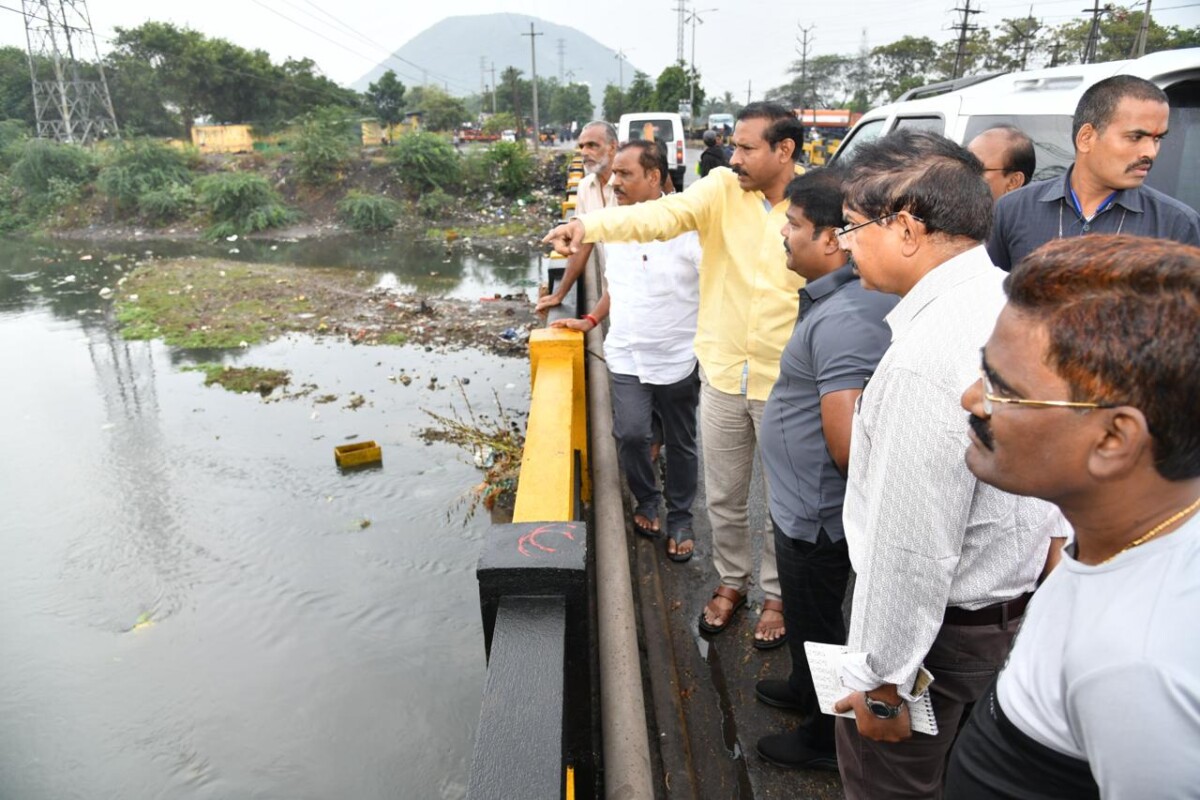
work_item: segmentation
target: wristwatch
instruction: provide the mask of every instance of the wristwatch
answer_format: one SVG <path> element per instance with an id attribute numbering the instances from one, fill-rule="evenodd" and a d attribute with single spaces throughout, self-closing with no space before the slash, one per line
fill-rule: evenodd
<path id="1" fill-rule="evenodd" d="M 898 717 L 903 707 L 903 701 L 894 706 L 884 701 L 873 698 L 868 694 L 864 692 L 864 700 L 868 709 L 875 717 L 886 720 Z"/>

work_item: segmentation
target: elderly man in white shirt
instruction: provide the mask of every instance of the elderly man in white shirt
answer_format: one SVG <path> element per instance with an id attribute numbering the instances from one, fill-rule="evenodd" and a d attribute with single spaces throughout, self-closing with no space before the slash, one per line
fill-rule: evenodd
<path id="1" fill-rule="evenodd" d="M 610 183 L 618 142 L 616 127 L 605 121 L 594 121 L 583 128 L 577 141 L 585 173 L 576 190 L 576 214 L 581 215 L 604 208 L 618 206 L 618 197 Z M 537 302 L 536 311 L 542 312 L 561 304 L 572 287 L 581 276 L 590 256 L 595 252 L 599 268 L 602 272 L 606 265 L 605 245 L 600 243 L 582 245 L 578 251 L 569 257 L 562 279 L 553 292 L 542 297 Z"/>
<path id="2" fill-rule="evenodd" d="M 979 352 L 1004 304 L 1003 273 L 992 265 L 983 246 L 989 232 L 992 200 L 977 158 L 949 139 L 923 132 L 902 131 L 859 149 L 847 173 L 842 244 L 852 254 L 865 287 L 902 297 L 886 318 L 893 340 L 862 396 L 853 424 L 843 524 L 856 579 L 847 654 L 840 677 L 851 693 L 836 704 L 836 711 L 854 711 L 855 720 L 838 719 L 837 752 L 847 798 L 941 798 L 947 754 L 968 710 L 987 688 L 1007 656 L 1020 618 L 1052 551 L 1051 537 L 1067 533 L 1060 513 L 1044 501 L 1010 495 L 976 480 L 961 457 L 968 440 L 968 419 L 958 403 L 962 390 L 978 378 Z M 934 678 L 928 690 L 940 732 L 935 736 L 912 732 L 906 701 L 917 695 L 916 678 L 922 665 Z"/>
<path id="3" fill-rule="evenodd" d="M 689 232 L 666 241 L 608 243 L 604 294 L 592 312 L 577 320 L 560 320 L 555 325 L 587 331 L 609 315 L 610 324 L 604 347 L 613 397 L 613 426 L 620 461 L 636 503 L 633 523 L 641 533 L 653 535 L 660 531 L 659 508 L 665 493 L 667 512 L 667 556 L 675 561 L 687 561 L 694 552 L 691 506 L 696 495 L 698 468 L 696 414 L 700 386 L 697 361 L 693 348 L 699 304 L 699 268 L 701 250 L 696 232 Z M 661 198 L 668 165 L 659 146 L 651 141 L 634 141 L 620 147 L 615 158 L 611 183 L 619 204 L 627 205 Z M 661 418 L 668 462 L 664 491 L 660 490 L 651 457 L 652 416 L 656 412 Z"/>

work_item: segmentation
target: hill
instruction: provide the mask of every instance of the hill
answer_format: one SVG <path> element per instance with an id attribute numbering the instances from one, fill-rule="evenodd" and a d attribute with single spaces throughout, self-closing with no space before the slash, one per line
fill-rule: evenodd
<path id="1" fill-rule="evenodd" d="M 427 82 L 443 86 L 452 94 L 459 96 L 481 92 L 481 83 L 492 84 L 491 66 L 495 67 L 496 78 L 507 66 L 516 66 L 528 80 L 531 71 L 529 39 L 527 35 L 531 21 L 541 34 L 537 41 L 538 76 L 547 78 L 560 76 L 559 41 L 564 55 L 561 71 L 566 82 L 573 81 L 588 84 L 593 104 L 600 110 L 606 84 L 619 82 L 622 69 L 625 86 L 631 81 L 636 68 L 623 58 L 618 66 L 616 52 L 579 30 L 522 14 L 497 13 L 484 15 L 448 17 L 415 36 L 393 53 L 394 57 L 378 64 L 352 85 L 355 90 L 363 91 L 389 68 L 407 85 L 414 86 Z M 481 57 L 487 70 L 481 73 Z"/>

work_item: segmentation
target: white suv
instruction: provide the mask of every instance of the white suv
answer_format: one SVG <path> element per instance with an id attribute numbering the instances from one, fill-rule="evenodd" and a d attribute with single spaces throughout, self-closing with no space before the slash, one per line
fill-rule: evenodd
<path id="1" fill-rule="evenodd" d="M 906 99 L 868 111 L 842 143 L 833 160 L 852 158 L 856 147 L 900 128 L 931 130 L 964 145 L 982 131 L 999 124 L 1014 124 L 1034 140 L 1037 166 L 1035 181 L 1063 173 L 1075 158 L 1071 132 L 1073 111 L 1085 90 L 1098 81 L 1119 74 L 1135 75 L 1154 82 L 1166 92 L 1170 102 L 1169 134 L 1163 141 L 1157 161 L 1145 183 L 1200 210 L 1200 47 L 1151 54 L 1138 59 L 1087 65 L 1072 65 L 1003 75 L 983 80 L 957 90 L 921 99 Z"/>
<path id="2" fill-rule="evenodd" d="M 661 142 L 665 146 L 669 172 L 675 187 L 679 191 L 683 190 L 686 162 L 685 130 L 679 113 L 657 112 L 621 114 L 617 128 L 619 142 L 623 144 L 632 140 L 651 139 Z"/>

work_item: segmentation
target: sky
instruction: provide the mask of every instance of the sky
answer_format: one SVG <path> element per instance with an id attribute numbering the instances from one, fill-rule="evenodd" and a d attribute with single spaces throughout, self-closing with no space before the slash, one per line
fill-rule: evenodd
<path id="1" fill-rule="evenodd" d="M 742 101 L 788 81 L 787 69 L 798 57 L 800 26 L 809 27 L 809 55 L 857 53 L 864 37 L 868 48 L 911 35 L 948 40 L 963 0 L 843 0 L 825 3 L 790 3 L 785 0 L 609 0 L 607 4 L 561 0 L 453 0 L 447 2 L 359 0 L 87 0 L 100 51 L 105 52 L 114 27 L 134 27 L 148 20 L 167 21 L 270 53 L 276 63 L 288 58 L 311 57 L 329 78 L 348 86 L 410 39 L 446 16 L 509 12 L 526 14 L 577 28 L 613 50 L 622 50 L 633 65 L 654 76 L 677 59 L 678 3 L 685 2 L 704 23 L 696 25 L 695 60 L 705 90 L 713 97 L 729 92 Z M 1151 6 L 1155 20 L 1164 25 L 1200 26 L 1199 0 L 1160 0 Z M 1032 4 L 1015 0 L 972 0 L 972 7 L 983 9 L 971 22 L 986 27 L 1029 13 Z M 0 45 L 26 46 L 19 0 L 0 0 Z M 1052 0 L 1032 3 L 1033 13 L 1050 26 L 1081 17 L 1084 0 Z M 691 58 L 692 25 L 685 28 L 685 59 Z M 558 61 L 551 44 L 544 46 L 545 64 Z M 496 35 L 519 35 L 518 31 L 499 30 Z"/>

